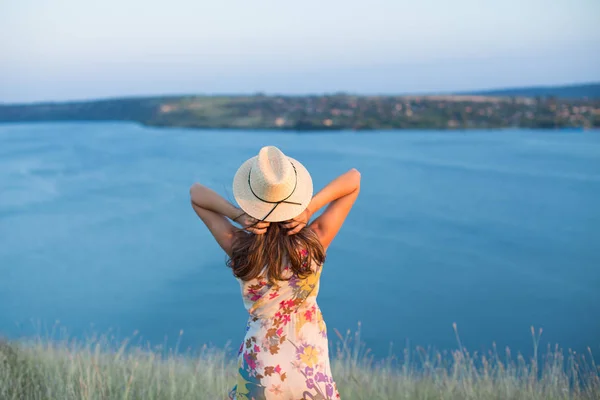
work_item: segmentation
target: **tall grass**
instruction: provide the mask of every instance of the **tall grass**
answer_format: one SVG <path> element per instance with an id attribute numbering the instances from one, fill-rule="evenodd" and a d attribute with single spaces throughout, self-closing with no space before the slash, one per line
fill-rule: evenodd
<path id="1" fill-rule="evenodd" d="M 127 340 L 117 344 L 106 336 L 88 338 L 84 343 L 69 339 L 21 341 L 17 342 L 0 341 L 0 400 L 87 399 L 91 400 L 164 399 L 180 400 L 195 399 L 224 399 L 234 383 L 236 368 L 231 351 L 205 347 L 196 352 L 179 352 L 177 348 L 169 349 L 132 344 Z M 600 371 L 594 360 L 590 348 L 587 355 L 578 355 L 571 351 L 565 352 L 557 347 L 547 348 L 541 356 L 538 349 L 539 337 L 532 329 L 534 355 L 529 360 L 520 355 L 513 356 L 508 348 L 501 354 L 494 348 L 487 354 L 470 353 L 462 347 L 458 336 L 459 349 L 449 352 L 433 352 L 421 348 L 404 350 L 402 359 L 389 358 L 384 361 L 376 361 L 360 341 L 359 333 L 342 335 L 338 332 L 337 350 L 332 357 L 332 368 L 342 399 L 431 399 L 462 400 L 475 399 L 496 400 L 600 399 Z"/>

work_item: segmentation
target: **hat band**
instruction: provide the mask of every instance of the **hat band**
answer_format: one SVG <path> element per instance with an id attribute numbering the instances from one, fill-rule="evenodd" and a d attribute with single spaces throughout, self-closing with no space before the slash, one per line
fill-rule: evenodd
<path id="1" fill-rule="evenodd" d="M 301 205 L 301 203 L 287 201 L 294 193 L 297 187 L 298 179 L 297 175 L 297 171 L 293 163 L 290 161 L 294 171 L 295 177 L 295 183 L 293 188 L 291 192 L 288 196 L 281 200 L 277 201 L 269 201 L 262 198 L 257 195 L 254 191 L 251 184 L 251 177 L 252 167 L 250 168 L 248 176 L 248 185 L 253 196 L 262 202 L 270 204 L 274 204 L 274 206 L 260 221 L 262 222 L 272 214 L 279 205 L 283 203 L 297 205 Z"/>

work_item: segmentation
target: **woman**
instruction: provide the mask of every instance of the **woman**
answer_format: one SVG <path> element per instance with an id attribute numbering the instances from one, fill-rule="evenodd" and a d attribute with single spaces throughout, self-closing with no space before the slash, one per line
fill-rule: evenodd
<path id="1" fill-rule="evenodd" d="M 269 146 L 261 149 L 258 155 L 245 162 L 236 173 L 233 183 L 233 194 L 240 208 L 235 207 L 210 189 L 195 183 L 190 190 L 192 206 L 222 248 L 229 256 L 228 265 L 240 283 L 244 305 L 249 313 L 246 334 L 239 353 L 237 383 L 228 397 L 236 400 L 256 399 L 333 399 L 339 397 L 330 369 L 326 328 L 316 301 L 321 271 L 327 249 L 338 232 L 356 199 L 360 189 L 360 174 L 355 168 L 338 177 L 313 197 L 312 179 L 302 164 L 286 156 L 276 147 Z M 326 205 L 323 214 L 310 223 L 311 216 Z M 230 221 L 238 222 L 243 229 L 236 228 Z"/>

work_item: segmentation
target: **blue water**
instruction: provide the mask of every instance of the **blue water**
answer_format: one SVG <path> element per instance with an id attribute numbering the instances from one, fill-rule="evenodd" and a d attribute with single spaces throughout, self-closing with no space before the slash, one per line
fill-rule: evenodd
<path id="1" fill-rule="evenodd" d="M 323 275 L 319 301 L 334 342 L 334 331 L 355 330 L 360 320 L 363 341 L 378 355 L 385 356 L 392 341 L 398 352 L 406 343 L 446 349 L 456 347 L 451 323 L 457 322 L 463 344 L 473 350 L 490 349 L 492 342 L 528 353 L 531 348 L 530 326 L 543 327 L 542 344 L 557 342 L 566 347 L 600 349 L 600 131 L 523 131 L 316 133 L 208 131 L 153 129 L 121 123 L 0 124 L 0 333 L 14 338 L 35 333 L 37 323 L 50 327 L 57 320 L 75 336 L 112 329 L 126 336 L 136 330 L 151 343 L 164 343 L 184 331 L 182 347 L 210 343 L 221 347 L 230 340 L 234 349 L 243 336 L 246 319 L 237 284 L 226 267 L 224 255 L 189 207 L 188 188 L 196 180 L 231 198 L 230 183 L 239 164 L 267 144 L 277 145 L 307 166 L 317 188 L 352 166 L 362 171 L 362 191 L 356 206 L 330 250 Z"/>

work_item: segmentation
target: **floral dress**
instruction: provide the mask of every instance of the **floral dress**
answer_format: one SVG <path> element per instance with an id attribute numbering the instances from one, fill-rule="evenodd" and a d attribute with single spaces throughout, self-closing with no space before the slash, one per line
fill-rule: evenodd
<path id="1" fill-rule="evenodd" d="M 339 394 L 332 378 L 329 359 L 326 326 L 316 301 L 322 266 L 316 265 L 311 267 L 312 273 L 303 279 L 292 275 L 289 267 L 284 267 L 284 274 L 292 277 L 287 281 L 279 281 L 272 286 L 264 276 L 248 281 L 240 281 L 244 304 L 250 315 L 246 328 L 246 334 L 238 355 L 238 366 L 237 383 L 228 396 L 233 400 L 312 400 L 339 399 Z"/>

